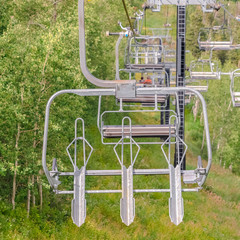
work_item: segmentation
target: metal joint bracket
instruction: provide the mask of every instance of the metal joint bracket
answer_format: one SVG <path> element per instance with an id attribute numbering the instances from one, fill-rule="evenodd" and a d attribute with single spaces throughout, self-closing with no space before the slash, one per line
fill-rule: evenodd
<path id="1" fill-rule="evenodd" d="M 116 89 L 116 98 L 134 98 L 136 95 L 136 87 L 135 82 L 133 83 L 129 83 L 129 82 L 127 83 L 121 83 L 117 84 Z"/>
<path id="2" fill-rule="evenodd" d="M 206 175 L 206 168 L 199 168 L 195 170 L 195 173 L 201 175 Z"/>

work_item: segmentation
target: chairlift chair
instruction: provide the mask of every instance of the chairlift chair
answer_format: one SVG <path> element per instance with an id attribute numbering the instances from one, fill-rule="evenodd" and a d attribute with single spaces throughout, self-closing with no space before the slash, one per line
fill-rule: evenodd
<path id="1" fill-rule="evenodd" d="M 196 192 L 201 189 L 207 177 L 211 165 L 212 157 L 211 144 L 208 123 L 206 104 L 201 94 L 194 90 L 183 87 L 147 88 L 135 88 L 135 81 L 122 81 L 120 80 L 106 81 L 97 78 L 90 73 L 86 65 L 85 46 L 84 5 L 84 0 L 79 0 L 79 20 L 80 58 L 80 65 L 83 73 L 87 79 L 95 85 L 104 88 L 90 89 L 66 89 L 58 92 L 51 96 L 46 106 L 44 130 L 42 160 L 43 169 L 50 184 L 56 194 L 68 194 L 73 195 L 72 206 L 72 217 L 73 221 L 77 226 L 81 226 L 85 222 L 86 216 L 86 203 L 85 194 L 112 193 L 121 193 L 122 197 L 120 200 L 120 213 L 122 222 L 128 226 L 133 222 L 135 215 L 135 204 L 134 193 L 151 193 L 156 192 L 161 193 L 165 192 L 170 193 L 169 204 L 169 214 L 172 222 L 176 225 L 180 224 L 183 218 L 184 212 L 182 192 Z M 121 139 L 114 143 L 113 149 L 120 164 L 121 168 L 116 170 L 109 169 L 95 170 L 88 170 L 87 165 L 93 149 L 89 142 L 85 139 L 84 120 L 80 118 L 75 121 L 75 135 L 73 141 L 67 146 L 66 150 L 73 168 L 72 172 L 59 171 L 57 168 L 57 161 L 53 159 L 53 168 L 49 172 L 47 158 L 54 154 L 47 151 L 48 141 L 48 133 L 50 114 L 50 108 L 55 98 L 63 94 L 74 94 L 81 97 L 110 96 L 119 98 L 146 95 L 155 96 L 154 108 L 150 109 L 158 114 L 159 110 L 157 100 L 158 95 L 173 94 L 177 99 L 180 93 L 185 91 L 191 91 L 201 100 L 208 160 L 205 167 L 199 158 L 196 170 L 182 170 L 181 167 L 186 154 L 187 146 L 179 136 L 179 131 L 178 127 L 181 123 L 180 111 L 178 106 L 178 113 L 172 112 L 168 125 L 168 133 L 164 134 L 167 138 L 165 141 L 157 144 L 161 144 L 161 148 L 168 167 L 164 169 L 135 169 L 134 165 L 141 147 L 134 139 L 134 135 L 148 137 L 157 135 L 152 131 L 151 133 L 142 131 L 142 127 L 138 127 L 132 126 L 130 117 L 124 116 L 120 125 L 120 135 L 116 130 L 112 125 L 105 125 L 102 118 L 107 114 L 111 112 L 114 114 L 137 113 L 143 113 L 143 110 L 140 111 L 136 110 L 126 111 L 123 107 L 120 100 L 120 106 L 118 111 L 105 111 L 100 116 L 101 104 L 101 100 L 98 109 L 98 126 L 102 137 L 107 130 L 110 130 L 110 140 L 115 137 Z M 135 175 L 169 175 L 170 184 L 167 188 L 147 189 L 134 189 L 133 179 Z M 118 189 L 86 189 L 85 182 L 85 176 L 121 176 L 122 180 L 122 186 Z M 66 176 L 73 176 L 73 184 L 67 189 L 57 189 L 61 183 L 60 178 Z M 77 142 L 81 140 L 83 165 L 79 166 L 76 162 L 77 156 Z M 130 146 L 129 156 L 130 164 L 128 168 L 124 165 L 124 146 Z M 82 136 L 77 135 L 77 121 L 82 121 Z M 170 160 L 173 155 L 170 151 L 176 149 L 176 165 L 172 164 L 175 159 Z M 182 181 L 187 184 L 195 184 L 191 188 L 182 187 Z M 74 158 L 70 152 L 71 145 L 73 147 L 74 153 Z M 180 144 L 183 147 L 183 151 L 180 158 Z M 133 145 L 137 150 L 135 156 L 133 154 Z M 116 148 L 120 147 L 120 157 Z M 109 155 L 110 161 L 115 159 Z M 87 155 L 86 147 L 90 150 Z M 159 130 L 158 136 L 162 135 Z M 179 104 L 179 99 L 175 102 Z M 129 124 L 125 124 L 127 120 Z"/>
<path id="2" fill-rule="evenodd" d="M 99 97 L 98 112 L 98 127 L 101 134 L 103 144 L 116 144 L 116 140 L 112 142 L 108 141 L 106 143 L 105 139 L 109 138 L 113 139 L 118 137 L 118 139 L 122 137 L 122 135 L 126 136 L 130 136 L 134 138 L 144 138 L 144 141 L 139 142 L 135 141 L 139 144 L 149 144 L 153 143 L 156 144 L 160 144 L 164 142 L 148 141 L 147 142 L 146 138 L 164 138 L 168 137 L 170 133 L 175 134 L 178 128 L 178 122 L 180 121 L 179 116 L 175 111 L 167 109 L 162 109 L 162 107 L 158 105 L 159 101 L 159 96 L 161 99 L 161 96 L 154 95 L 152 96 L 148 96 L 152 104 L 152 97 L 154 97 L 154 103 L 151 105 L 149 105 L 150 109 L 144 110 L 137 106 L 133 109 L 129 110 L 130 109 L 125 109 L 121 98 L 119 102 L 120 104 L 118 110 L 108 111 L 101 112 L 101 102 L 103 98 Z M 141 114 L 148 113 L 160 113 L 162 112 L 168 112 L 171 119 L 175 120 L 174 123 L 168 124 L 147 124 L 143 123 L 142 125 L 131 125 L 131 127 L 128 125 L 124 126 L 120 125 L 106 123 L 106 118 L 112 114 L 117 115 L 115 114 L 127 116 L 130 114 L 140 116 L 138 119 L 141 119 Z M 146 102 L 146 97 L 144 97 L 144 101 Z M 138 95 L 136 98 L 140 98 Z M 159 114 L 156 115 L 160 116 Z"/>
<path id="3" fill-rule="evenodd" d="M 136 85 L 137 88 L 150 87 L 164 87 L 169 86 L 169 81 L 170 81 L 168 73 L 164 70 L 161 71 L 147 74 L 151 79 L 151 84 L 144 84 L 144 82 L 142 83 L 139 81 Z M 151 95 L 139 95 L 133 98 L 122 98 L 121 100 L 123 104 L 123 106 L 137 106 L 134 104 L 141 104 L 141 106 L 145 107 L 154 106 L 155 102 L 155 96 Z M 157 98 L 157 103 L 162 105 L 163 107 L 166 103 L 166 101 L 169 96 L 167 95 L 158 95 Z M 118 99 L 117 97 L 117 103 L 121 102 L 120 101 L 119 97 Z"/>
<path id="4" fill-rule="evenodd" d="M 190 63 L 190 69 L 189 67 L 190 74 L 190 78 L 193 80 L 205 80 L 216 79 L 220 79 L 221 75 L 220 73 L 220 69 L 218 68 L 218 64 L 216 61 L 209 59 L 204 60 L 202 59 L 198 59 L 200 60 L 195 60 Z"/>
<path id="5" fill-rule="evenodd" d="M 144 65 L 155 65 L 162 61 L 161 60 L 163 52 L 162 40 L 160 37 L 150 36 L 142 36 L 138 37 L 133 37 L 129 39 L 127 49 L 125 60 L 125 64 Z"/>
<path id="6" fill-rule="evenodd" d="M 200 190 L 206 179 L 211 165 L 212 154 L 211 153 L 211 145 L 208 125 L 206 104 L 202 96 L 198 92 L 194 92 L 199 98 L 202 104 L 208 154 L 208 161 L 206 167 L 203 167 L 201 159 L 198 162 L 196 170 L 181 170 L 181 163 L 186 153 L 187 147 L 183 140 L 179 138 L 178 127 L 180 122 L 179 113 L 172 112 L 169 123 L 165 129 L 160 125 L 159 129 L 155 130 L 155 125 L 150 134 L 151 126 L 142 131 L 143 127 L 139 127 L 133 126 L 129 117 L 125 116 L 122 119 L 122 124 L 116 128 L 111 125 L 105 125 L 101 118 L 105 115 L 110 113 L 110 111 L 103 112 L 100 117 L 100 108 L 101 104 L 99 104 L 98 119 L 98 124 L 101 134 L 104 134 L 104 126 L 110 141 L 114 137 L 121 140 L 113 143 L 103 143 L 115 145 L 113 149 L 121 166 L 121 169 L 113 170 L 88 170 L 87 167 L 93 149 L 89 142 L 86 140 L 83 119 L 79 118 L 75 121 L 75 136 L 73 140 L 66 148 L 71 163 L 74 171 L 66 172 L 57 169 L 57 160 L 53 159 L 53 166 L 51 170 L 48 169 L 47 159 L 48 131 L 51 105 L 56 97 L 62 94 L 75 94 L 81 96 L 115 96 L 115 89 L 80 89 L 70 90 L 63 90 L 56 93 L 49 99 L 46 109 L 43 144 L 42 162 L 44 171 L 51 186 L 56 194 L 68 194 L 73 195 L 72 206 L 72 218 L 74 223 L 79 227 L 85 222 L 86 216 L 86 203 L 85 194 L 112 193 L 121 193 L 122 197 L 120 201 L 120 213 L 123 223 L 128 226 L 133 222 L 135 214 L 135 208 L 134 193 L 151 193 L 156 192 L 161 193 L 165 192 L 170 193 L 169 206 L 169 213 L 172 222 L 177 225 L 181 223 L 183 218 L 183 203 L 182 192 L 196 192 Z M 133 138 L 140 136 L 149 137 L 149 134 L 153 137 L 165 135 L 166 139 L 161 142 L 153 142 L 149 144 L 161 144 L 161 148 L 164 156 L 169 166 L 163 169 L 137 169 L 133 167 L 137 157 L 141 146 Z M 170 187 L 162 189 L 161 188 L 153 189 L 133 189 L 133 182 L 134 175 L 147 175 L 169 175 L 170 179 Z M 86 176 L 122 176 L 122 188 L 118 189 L 86 189 L 85 180 Z M 158 94 L 175 94 L 177 99 L 179 91 L 185 91 L 184 87 L 178 88 L 162 88 L 137 89 L 137 95 L 154 95 L 156 99 Z M 185 146 L 183 155 L 175 167 L 172 163 L 170 150 L 174 149 L 172 145 L 179 146 L 180 142 Z M 61 178 L 67 176 L 72 176 L 74 181 L 73 187 L 67 189 L 59 188 Z M 123 158 L 124 146 L 130 146 L 130 156 L 131 163 L 128 169 L 124 164 Z M 79 166 L 77 162 L 77 145 L 81 141 L 83 165 Z M 120 104 L 119 111 L 113 111 L 113 114 L 129 113 L 134 114 L 138 112 L 124 111 Z M 82 122 L 82 136 L 78 136 L 77 125 L 78 120 Z M 182 181 L 186 184 L 194 184 L 195 186 L 186 188 L 182 186 Z M 155 107 L 151 110 L 158 113 L 159 111 L 156 100 Z M 136 156 L 133 155 L 133 145 L 137 148 Z M 121 156 L 118 155 L 117 147 L 120 147 L 121 152 Z M 71 154 L 70 147 L 73 151 L 73 157 Z M 128 124 L 125 123 L 128 119 Z"/>
<path id="7" fill-rule="evenodd" d="M 216 27 L 208 28 L 201 28 L 199 33 L 198 40 L 199 48 L 202 50 L 208 50 L 212 49 L 217 50 L 228 50 L 235 49 L 239 47 L 238 45 L 234 46 L 233 43 L 233 39 L 232 32 L 230 28 L 225 26 L 214 26 Z"/>
<path id="8" fill-rule="evenodd" d="M 238 70 L 233 71 L 231 75 L 230 94 L 231 92 L 232 102 L 234 107 L 240 107 L 240 69 L 236 69 Z"/>
<path id="9" fill-rule="evenodd" d="M 149 28 L 150 31 L 152 31 L 152 35 L 155 36 L 159 37 L 163 39 L 167 39 L 165 40 L 170 41 L 171 39 L 170 30 L 171 32 L 172 28 L 166 27 L 164 28 Z"/>
<path id="10" fill-rule="evenodd" d="M 141 36 L 139 37 L 133 37 L 129 39 L 128 44 L 125 50 L 125 64 L 126 70 L 123 71 L 127 71 L 132 72 L 139 70 L 142 70 L 143 72 L 148 71 L 152 72 L 161 71 L 165 68 L 174 68 L 176 67 L 174 62 L 166 62 L 164 59 L 164 48 L 162 44 L 162 40 L 160 37 L 156 36 Z"/>

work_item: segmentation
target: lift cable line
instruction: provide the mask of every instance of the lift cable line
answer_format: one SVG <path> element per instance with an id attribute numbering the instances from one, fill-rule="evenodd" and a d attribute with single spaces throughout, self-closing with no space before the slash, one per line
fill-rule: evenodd
<path id="1" fill-rule="evenodd" d="M 135 31 L 132 25 L 131 19 L 130 19 L 128 11 L 126 5 L 125 0 L 122 0 L 122 1 L 126 15 L 130 26 L 130 28 L 134 36 L 135 36 Z"/>

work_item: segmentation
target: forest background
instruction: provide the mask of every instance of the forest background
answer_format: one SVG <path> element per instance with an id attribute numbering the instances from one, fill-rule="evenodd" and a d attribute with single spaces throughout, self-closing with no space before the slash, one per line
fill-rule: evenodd
<path id="1" fill-rule="evenodd" d="M 197 194 L 184 193 L 185 205 L 184 223 L 176 227 L 170 221 L 168 214 L 168 196 L 159 194 L 136 195 L 136 216 L 134 222 L 129 228 L 122 224 L 119 214 L 119 203 L 120 195 L 87 196 L 87 221 L 80 229 L 73 225 L 70 214 L 71 196 L 54 196 L 41 167 L 41 159 L 45 109 L 46 104 L 51 95 L 62 89 L 73 89 L 94 88 L 82 75 L 79 65 L 78 22 L 77 1 L 69 0 L 18 0 L 12 1 L 0 0 L 0 80 L 0 117 L 0 239 L 163 239 L 240 239 L 240 130 L 239 126 L 240 110 L 232 107 L 229 88 L 230 80 L 228 76 L 223 76 L 221 81 L 209 81 L 209 91 L 203 95 L 207 103 L 214 162 L 209 178 L 202 192 Z M 51 113 L 48 151 L 48 159 L 58 158 L 59 168 L 68 171 L 65 149 L 74 137 L 74 120 L 78 117 L 84 117 L 87 131 L 86 137 L 96 150 L 91 158 L 90 164 L 93 169 L 114 167 L 119 168 L 115 163 L 105 161 L 113 156 L 112 148 L 101 147 L 99 133 L 96 126 L 97 110 L 97 97 L 83 98 L 69 95 L 59 97 L 51 108 Z M 105 31 L 115 32 L 119 31 L 118 20 L 127 26 L 127 20 L 121 1 L 111 0 L 88 0 L 86 4 L 86 27 L 88 67 L 94 75 L 102 79 L 115 79 L 115 62 L 114 50 L 116 38 L 106 38 Z M 209 54 L 199 50 L 197 43 L 199 28 L 220 23 L 223 18 L 223 11 L 215 14 L 203 14 L 200 7 L 187 7 L 187 49 L 191 51 L 187 56 L 187 65 L 192 59 L 207 58 Z M 206 149 L 203 143 L 203 126 L 201 108 L 194 99 L 186 108 L 186 139 L 189 149 L 187 160 L 190 167 L 199 154 L 206 159 Z M 172 24 L 174 46 L 176 33 L 176 7 L 163 7 L 160 16 L 147 12 L 147 27 L 162 27 L 166 20 Z M 222 72 L 228 72 L 240 67 L 240 51 L 215 51 L 212 57 L 219 62 Z M 144 148 L 139 156 L 139 166 L 144 168 L 158 166 L 158 150 L 155 146 Z M 121 182 L 118 178 L 115 183 L 107 176 L 102 180 L 91 178 L 87 186 L 98 188 L 120 187 Z M 229 19 L 235 42 L 240 43 L 240 23 Z M 159 180 L 151 177 L 137 179 L 137 185 L 145 187 L 146 182 L 150 187 L 159 185 Z M 132 0 L 126 3 L 131 14 L 141 7 L 142 1 Z M 228 9 L 234 15 L 240 15 L 240 4 L 229 0 Z M 112 98 L 107 98 L 105 104 L 106 109 L 114 109 L 115 103 Z M 71 179 L 65 182 L 66 186 L 73 183 Z M 167 185 L 166 178 L 161 185 Z M 124 45 L 121 50 L 124 54 Z"/>

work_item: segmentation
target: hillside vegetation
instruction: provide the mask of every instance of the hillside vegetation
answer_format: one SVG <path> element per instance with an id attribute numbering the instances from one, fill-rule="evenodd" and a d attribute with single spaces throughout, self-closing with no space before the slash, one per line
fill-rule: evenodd
<path id="1" fill-rule="evenodd" d="M 0 56 L 1 60 L 0 69 L 0 113 L 1 117 L 0 128 L 0 239 L 240 239 L 240 130 L 239 126 L 240 110 L 232 107 L 229 89 L 230 77 L 224 76 L 221 80 L 209 81 L 209 91 L 203 95 L 207 103 L 214 162 L 204 189 L 198 193 L 183 193 L 185 213 L 184 222 L 177 226 L 171 223 L 168 211 L 168 202 L 169 194 L 135 194 L 136 204 L 136 220 L 128 227 L 121 223 L 120 212 L 120 194 L 99 194 L 87 195 L 87 215 L 86 222 L 80 229 L 72 223 L 70 210 L 72 196 L 54 196 L 41 167 L 41 157 L 45 110 L 46 103 L 52 94 L 63 89 L 73 89 L 94 88 L 82 75 L 79 65 L 77 2 L 72 0 L 59 1 L 49 0 L 18 0 L 12 1 L 0 0 Z M 111 147 L 102 146 L 99 132 L 96 126 L 97 116 L 97 98 L 73 96 L 69 95 L 57 98 L 51 109 L 49 132 L 48 159 L 58 158 L 59 168 L 66 171 L 70 170 L 65 149 L 74 137 L 74 120 L 78 117 L 84 118 L 86 126 L 86 137 L 95 150 L 89 162 L 89 169 L 120 169 L 119 165 Z M 128 25 L 126 16 L 121 1 L 111 0 L 88 0 L 86 4 L 86 23 L 88 67 L 94 75 L 102 79 L 114 79 L 115 74 L 114 57 L 115 37 L 108 38 L 104 35 L 106 31 L 116 32 L 120 30 L 117 23 L 120 19 L 124 26 Z M 206 159 L 206 148 L 202 145 L 203 129 L 201 109 L 194 99 L 186 108 L 186 142 L 189 147 L 187 158 L 188 169 L 195 166 L 197 156 L 201 155 Z M 192 59 L 207 58 L 209 53 L 200 52 L 197 45 L 197 38 L 200 27 L 219 24 L 224 14 L 220 10 L 215 19 L 209 14 L 204 15 L 198 7 L 188 7 L 187 47 L 190 51 L 187 56 L 187 65 Z M 166 162 L 159 154 L 160 150 L 159 146 L 143 146 L 135 165 L 136 168 L 162 168 Z M 163 6 L 160 15 L 147 12 L 146 27 L 161 27 L 166 21 L 172 24 L 173 46 L 175 42 L 175 34 L 176 8 Z M 121 189 L 121 177 L 88 177 L 86 183 L 87 189 Z M 229 72 L 239 67 L 239 50 L 228 52 L 217 52 L 212 55 L 220 64 L 222 72 Z M 136 176 L 133 187 L 140 188 L 169 187 L 168 177 Z M 240 25 L 231 20 L 229 24 L 232 27 L 235 41 L 240 42 Z M 141 7 L 142 1 L 127 1 L 130 14 L 136 11 L 135 6 Z M 236 15 L 240 13 L 240 3 L 230 2 L 229 11 Z M 106 98 L 104 108 L 109 110 L 115 108 L 115 101 L 111 98 Z M 72 177 L 62 183 L 66 186 L 72 186 Z M 193 107 L 198 107 L 195 120 L 192 111 Z M 119 63 L 123 63 L 123 52 Z"/>

